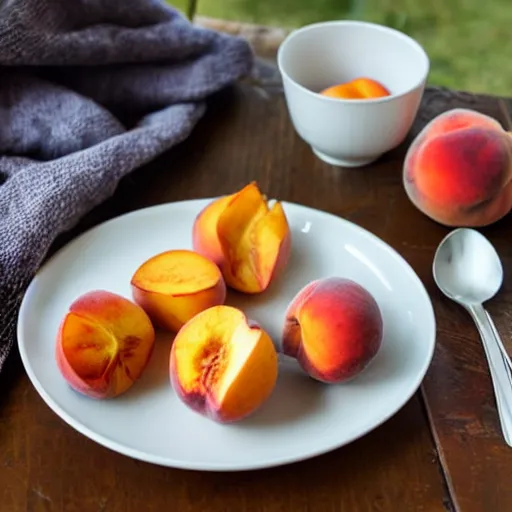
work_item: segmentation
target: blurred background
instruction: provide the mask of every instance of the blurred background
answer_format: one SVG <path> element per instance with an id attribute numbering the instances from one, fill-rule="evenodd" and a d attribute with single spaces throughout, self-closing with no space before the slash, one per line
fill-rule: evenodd
<path id="1" fill-rule="evenodd" d="M 290 29 L 313 22 L 335 19 L 356 19 L 377 22 L 401 30 L 414 38 L 425 48 L 431 59 L 430 85 L 438 85 L 480 93 L 512 96 L 512 38 L 510 34 L 512 23 L 512 0 L 282 0 L 168 0 L 171 4 L 187 13 L 193 12 L 197 15 L 285 28 Z"/>

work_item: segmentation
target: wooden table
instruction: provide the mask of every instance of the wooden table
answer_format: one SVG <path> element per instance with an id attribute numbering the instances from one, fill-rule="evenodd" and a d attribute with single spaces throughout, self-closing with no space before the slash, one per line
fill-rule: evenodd
<path id="1" fill-rule="evenodd" d="M 272 197 L 303 204 L 339 215 L 373 232 L 395 248 L 413 265 L 432 297 L 438 324 L 436 355 L 420 390 L 391 420 L 351 445 L 308 461 L 267 470 L 224 474 L 168 469 L 133 460 L 102 447 L 68 427 L 44 404 L 25 374 L 15 349 L 0 377 L 0 508 L 1 512 L 38 511 L 90 512 L 172 511 L 181 512 L 416 512 L 423 511 L 504 512 L 512 510 L 512 453 L 502 439 L 484 353 L 476 331 L 466 312 L 443 297 L 434 285 L 430 267 L 436 246 L 448 230 L 419 213 L 406 197 L 401 184 L 402 159 L 412 136 L 433 116 L 449 108 L 462 105 L 491 115 L 508 127 L 511 104 L 508 100 L 433 89 L 427 89 L 418 119 L 406 143 L 364 170 L 344 170 L 321 163 L 292 129 L 280 86 L 272 68 L 261 76 L 271 82 L 266 85 L 240 84 L 213 97 L 207 114 L 188 141 L 123 181 L 112 199 L 86 217 L 76 230 L 57 241 L 55 249 L 83 230 L 126 211 L 170 201 L 230 193 L 254 179 Z M 483 231 L 498 248 L 505 268 L 505 282 L 501 294 L 488 306 L 505 341 L 511 349 L 512 246 L 510 242 L 511 216 Z"/>

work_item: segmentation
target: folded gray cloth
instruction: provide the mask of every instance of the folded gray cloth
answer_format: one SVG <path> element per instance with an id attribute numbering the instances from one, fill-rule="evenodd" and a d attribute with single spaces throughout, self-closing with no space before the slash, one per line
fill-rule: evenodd
<path id="1" fill-rule="evenodd" d="M 252 51 L 245 40 L 192 26 L 179 12 L 157 0 L 0 0 L 0 371 L 14 341 L 18 310 L 23 294 L 57 236 L 77 223 L 83 215 L 113 194 L 120 178 L 183 140 L 188 136 L 204 112 L 206 97 L 249 73 L 253 63 Z"/>

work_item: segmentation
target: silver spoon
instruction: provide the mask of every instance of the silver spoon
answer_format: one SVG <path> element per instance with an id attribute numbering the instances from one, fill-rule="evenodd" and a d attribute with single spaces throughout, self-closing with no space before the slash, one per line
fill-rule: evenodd
<path id="1" fill-rule="evenodd" d="M 480 334 L 488 362 L 496 399 L 497 407 L 504 438 L 508 445 L 512 447 L 512 363 L 490 316 L 482 304 L 492 298 L 500 289 L 503 279 L 503 270 L 499 257 L 491 243 L 478 231 L 467 228 L 459 228 L 448 234 L 441 242 L 434 256 L 433 271 L 434 280 L 439 288 L 445 295 L 465 308 L 474 320 Z"/>

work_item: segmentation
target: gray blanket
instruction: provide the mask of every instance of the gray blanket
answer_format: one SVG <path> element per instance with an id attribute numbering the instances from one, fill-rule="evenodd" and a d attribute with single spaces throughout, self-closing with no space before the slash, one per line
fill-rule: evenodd
<path id="1" fill-rule="evenodd" d="M 240 39 L 195 27 L 176 11 L 157 0 L 0 0 L 0 371 L 14 342 L 18 310 L 24 291 L 39 267 L 56 236 L 76 224 L 84 214 L 113 194 L 121 178 L 183 140 L 188 136 L 204 112 L 204 98 L 248 73 L 252 67 L 253 56 L 248 44 Z"/>

